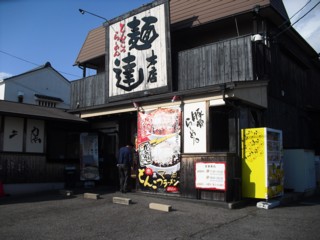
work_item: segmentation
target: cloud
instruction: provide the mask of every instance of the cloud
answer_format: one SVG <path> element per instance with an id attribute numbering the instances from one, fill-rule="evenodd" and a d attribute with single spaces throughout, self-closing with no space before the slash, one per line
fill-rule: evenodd
<path id="1" fill-rule="evenodd" d="M 285 6 L 287 12 L 289 16 L 289 18 L 294 14 L 308 2 L 308 0 L 298 0 L 300 1 L 292 0 L 283 0 L 283 2 Z"/>
<path id="2" fill-rule="evenodd" d="M 318 29 L 319 31 L 320 25 L 317 21 L 317 17 L 315 16 L 311 17 L 313 18 L 306 19 L 306 20 L 301 22 L 300 24 L 296 26 L 296 28 L 299 33 L 307 38 L 311 37 Z"/>
<path id="3" fill-rule="evenodd" d="M 0 72 L 0 81 L 5 80 L 3 79 L 8 78 L 14 75 L 11 75 L 13 74 L 3 72 Z"/>
<path id="4" fill-rule="evenodd" d="M 319 39 L 320 33 L 320 27 L 318 27 L 316 31 L 313 31 L 311 35 L 307 38 L 306 39 L 311 46 L 316 50 L 316 52 L 320 53 L 320 43 Z"/>
<path id="5" fill-rule="evenodd" d="M 293 26 L 302 37 L 318 52 L 320 52 L 320 41 L 319 43 L 320 25 L 319 19 L 320 17 L 320 4 L 308 13 L 307 12 L 318 3 L 316 0 L 312 0 L 305 8 L 291 19 L 291 24 L 295 25 Z M 291 17 L 305 5 L 309 1 L 305 0 L 301 1 L 291 0 L 283 0 L 289 17 Z M 307 14 L 307 15 L 303 17 L 304 14 Z M 299 21 L 295 24 L 293 24 L 297 21 Z M 304 17 L 300 20 L 298 19 Z"/>

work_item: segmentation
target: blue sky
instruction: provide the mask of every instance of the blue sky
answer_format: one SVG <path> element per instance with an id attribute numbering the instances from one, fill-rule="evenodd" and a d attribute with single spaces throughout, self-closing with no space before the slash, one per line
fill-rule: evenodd
<path id="1" fill-rule="evenodd" d="M 49 61 L 54 68 L 60 72 L 69 80 L 79 79 L 82 75 L 82 71 L 78 67 L 73 65 L 84 42 L 89 31 L 102 25 L 104 20 L 88 14 L 80 15 L 79 8 L 89 11 L 105 18 L 110 19 L 119 16 L 144 4 L 152 2 L 152 0 L 0 0 L 0 52 L 0 70 L 3 74 L 16 75 L 32 69 Z M 5 53 L 15 56 L 36 64 L 36 65 L 20 60 Z"/>
<path id="2" fill-rule="evenodd" d="M 7 76 L 17 75 L 30 70 L 49 61 L 53 67 L 69 80 L 73 80 L 81 78 L 83 72 L 78 67 L 73 65 L 89 31 L 103 24 L 103 20 L 88 14 L 81 15 L 78 10 L 80 8 L 109 19 L 119 16 L 144 4 L 152 2 L 152 0 L 0 0 L 0 80 Z M 301 35 L 307 39 L 317 52 L 320 52 L 320 3 L 314 10 L 296 24 L 295 27 Z M 310 0 L 284 0 L 289 16 L 291 16 Z M 305 9 L 292 20 L 292 23 L 301 16 L 320 0 L 311 0 Z"/>

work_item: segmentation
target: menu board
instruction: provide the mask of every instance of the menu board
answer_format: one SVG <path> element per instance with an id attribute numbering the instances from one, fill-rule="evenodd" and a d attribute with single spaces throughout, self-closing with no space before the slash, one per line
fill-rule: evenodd
<path id="1" fill-rule="evenodd" d="M 195 185 L 197 189 L 219 190 L 226 190 L 226 167 L 225 163 L 209 162 L 197 162 L 195 165 Z"/>
<path id="2" fill-rule="evenodd" d="M 99 163 L 98 158 L 99 160 L 98 149 L 98 135 L 94 133 L 81 133 L 80 136 L 80 179 L 83 180 L 98 180 L 100 179 L 99 172 Z"/>

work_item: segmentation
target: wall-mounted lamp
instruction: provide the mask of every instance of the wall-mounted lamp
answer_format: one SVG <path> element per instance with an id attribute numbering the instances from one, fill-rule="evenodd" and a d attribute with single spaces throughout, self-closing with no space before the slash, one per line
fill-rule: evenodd
<path id="1" fill-rule="evenodd" d="M 251 36 L 251 41 L 254 42 L 261 42 L 263 39 L 262 35 L 258 34 L 254 34 L 256 35 Z"/>
<path id="2" fill-rule="evenodd" d="M 256 5 L 253 9 L 253 11 L 257 16 L 259 14 L 260 10 L 260 5 Z"/>
<path id="3" fill-rule="evenodd" d="M 82 9 L 79 9 L 79 12 L 82 14 L 88 13 L 89 14 L 102 19 L 106 21 L 109 21 L 105 18 L 95 14 Z"/>
<path id="4" fill-rule="evenodd" d="M 176 95 L 174 96 L 173 97 L 171 101 L 172 102 L 179 101 L 180 99 L 180 97 Z"/>
<path id="5" fill-rule="evenodd" d="M 18 102 L 21 103 L 23 102 L 24 94 L 24 92 L 20 91 L 19 90 L 17 94 L 18 98 Z"/>

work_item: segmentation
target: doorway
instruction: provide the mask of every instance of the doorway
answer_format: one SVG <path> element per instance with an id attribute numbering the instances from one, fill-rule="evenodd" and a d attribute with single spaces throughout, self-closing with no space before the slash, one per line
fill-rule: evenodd
<path id="1" fill-rule="evenodd" d="M 99 138 L 100 166 L 100 172 L 101 180 L 103 184 L 104 185 L 112 187 L 117 187 L 118 185 L 118 178 L 117 163 L 118 141 L 118 131 L 110 132 L 104 130 L 100 130 Z"/>
<path id="2" fill-rule="evenodd" d="M 118 154 L 120 147 L 124 146 L 126 143 L 131 142 L 134 144 L 137 127 L 137 114 L 134 112 L 124 113 L 111 115 L 94 119 L 92 119 L 92 130 L 99 133 L 99 156 L 100 184 L 106 186 L 116 189 L 120 188 L 119 187 L 119 181 L 117 163 Z"/>

